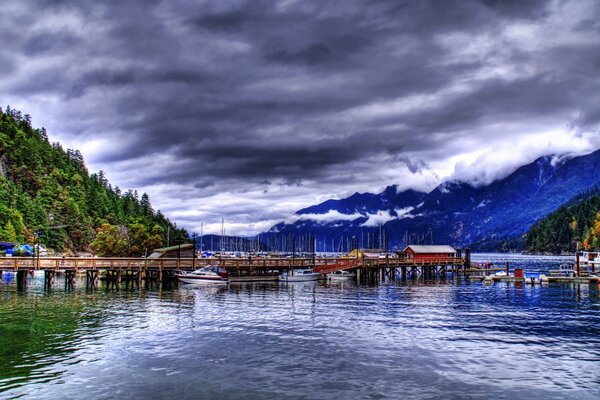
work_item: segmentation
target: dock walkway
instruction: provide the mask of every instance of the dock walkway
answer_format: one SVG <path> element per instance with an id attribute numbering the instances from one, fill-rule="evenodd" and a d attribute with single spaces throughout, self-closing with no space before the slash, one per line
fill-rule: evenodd
<path id="1" fill-rule="evenodd" d="M 18 284 L 29 273 L 36 271 L 44 271 L 46 276 L 46 284 L 51 285 L 57 272 L 65 272 L 67 282 L 74 283 L 75 273 L 85 273 L 87 284 L 95 285 L 101 272 L 109 281 L 120 282 L 123 277 L 139 281 L 143 279 L 160 281 L 174 278 L 175 274 L 181 271 L 188 271 L 208 265 L 218 266 L 227 270 L 231 276 L 242 281 L 244 276 L 275 274 L 285 270 L 311 268 L 320 273 L 329 273 L 346 269 L 355 269 L 365 277 L 372 279 L 382 279 L 386 276 L 395 276 L 399 268 L 403 277 L 410 273 L 433 275 L 440 273 L 462 271 L 469 264 L 467 259 L 461 257 L 432 259 L 415 263 L 409 259 L 392 257 L 368 258 L 350 258 L 346 257 L 330 258 L 319 257 L 311 258 L 271 258 L 267 257 L 221 258 L 129 258 L 95 257 L 43 257 L 39 258 L 25 257 L 0 257 L 0 276 L 4 270 L 16 272 Z"/>

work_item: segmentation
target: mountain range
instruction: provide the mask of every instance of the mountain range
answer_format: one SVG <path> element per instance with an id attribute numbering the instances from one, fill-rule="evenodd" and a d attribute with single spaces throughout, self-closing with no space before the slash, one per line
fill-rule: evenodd
<path id="1" fill-rule="evenodd" d="M 356 193 L 346 198 L 326 201 L 297 211 L 289 219 L 274 226 L 263 235 L 273 237 L 314 235 L 319 250 L 350 247 L 349 240 L 357 240 L 362 247 L 377 247 L 381 244 L 388 248 L 400 248 L 409 243 L 443 243 L 461 247 L 469 246 L 480 251 L 487 250 L 509 250 L 522 248 L 523 236 L 534 223 L 581 193 L 596 189 L 600 182 L 600 150 L 586 155 L 573 157 L 567 155 L 542 157 L 527 165 L 522 166 L 506 177 L 483 186 L 474 186 L 467 182 L 454 180 L 444 182 L 428 193 L 411 190 L 399 191 L 397 185 L 390 186 L 380 193 Z"/>

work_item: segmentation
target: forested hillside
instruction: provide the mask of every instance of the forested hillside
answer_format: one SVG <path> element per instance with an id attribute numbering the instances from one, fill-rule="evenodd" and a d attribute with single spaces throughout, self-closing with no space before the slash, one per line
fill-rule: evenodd
<path id="1" fill-rule="evenodd" d="M 567 205 L 562 207 L 534 225 L 528 233 L 526 239 L 526 247 L 529 252 L 542 253 L 551 253 L 574 252 L 579 242 L 579 249 L 600 249 L 600 195 L 597 190 L 593 192 L 579 197 Z"/>
<path id="2" fill-rule="evenodd" d="M 51 143 L 45 129 L 32 129 L 30 116 L 7 107 L 5 111 L 0 110 L 0 241 L 33 243 L 36 231 L 41 236 L 41 243 L 54 250 L 70 252 L 91 251 L 98 255 L 115 256 L 141 256 L 169 242 L 173 244 L 187 241 L 187 233 L 173 224 L 159 211 L 153 211 L 148 194 L 139 195 L 134 191 L 123 192 L 110 184 L 102 172 L 89 174 L 80 151 L 70 149 L 64 150 L 59 143 Z"/>

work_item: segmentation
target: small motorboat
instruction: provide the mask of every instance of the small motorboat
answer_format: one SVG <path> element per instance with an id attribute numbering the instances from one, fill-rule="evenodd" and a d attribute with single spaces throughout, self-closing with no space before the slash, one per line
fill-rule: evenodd
<path id="1" fill-rule="evenodd" d="M 530 284 L 532 285 L 541 283 L 541 273 L 539 272 L 525 272 L 524 274 L 525 282 L 526 284 Z"/>
<path id="2" fill-rule="evenodd" d="M 191 284 L 198 283 L 228 283 L 228 272 L 224 269 L 217 266 L 207 266 L 188 273 L 175 274 L 180 282 Z"/>
<path id="3" fill-rule="evenodd" d="M 336 271 L 332 273 L 327 274 L 327 279 L 330 280 L 344 280 L 355 279 L 356 277 L 356 273 L 345 270 L 340 270 L 342 271 Z"/>
<path id="4" fill-rule="evenodd" d="M 279 276 L 280 281 L 293 282 L 316 281 L 321 273 L 314 272 L 314 270 L 309 268 L 310 269 L 305 269 L 293 270 L 289 272 L 284 272 Z"/>

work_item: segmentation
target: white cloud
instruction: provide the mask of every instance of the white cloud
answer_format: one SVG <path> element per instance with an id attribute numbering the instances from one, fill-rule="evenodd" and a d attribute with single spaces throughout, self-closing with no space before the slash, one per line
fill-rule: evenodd
<path id="1" fill-rule="evenodd" d="M 330 210 L 324 214 L 295 214 L 289 218 L 285 222 L 288 224 L 290 224 L 300 220 L 308 220 L 317 222 L 321 223 L 325 223 L 341 221 L 353 221 L 359 218 L 363 217 L 363 215 L 359 213 L 349 214 L 340 213 L 339 211 L 335 210 Z"/>
<path id="2" fill-rule="evenodd" d="M 368 219 L 360 226 L 368 227 L 372 227 L 382 225 L 391 220 L 396 219 L 396 217 L 392 215 L 390 211 L 386 210 L 382 210 L 377 212 L 373 214 L 367 214 Z"/>

